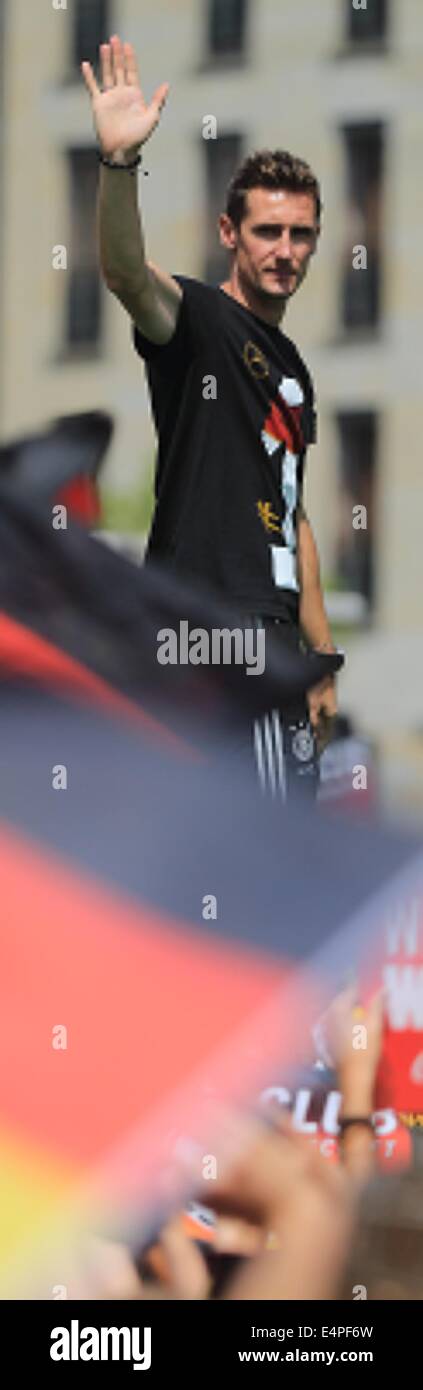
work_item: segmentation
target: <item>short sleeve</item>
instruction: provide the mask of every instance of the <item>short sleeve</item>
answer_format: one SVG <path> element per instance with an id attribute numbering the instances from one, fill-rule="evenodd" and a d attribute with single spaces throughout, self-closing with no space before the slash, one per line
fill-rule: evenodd
<path id="1" fill-rule="evenodd" d="M 181 275 L 174 275 L 182 289 L 183 293 L 178 315 L 177 326 L 173 335 L 167 343 L 153 343 L 151 339 L 142 334 L 141 329 L 132 320 L 131 325 L 132 342 L 134 342 L 135 351 L 147 363 L 154 363 L 154 366 L 160 367 L 162 362 L 164 367 L 176 361 L 188 361 L 192 354 L 193 344 L 192 340 L 191 323 L 189 319 L 188 295 L 186 295 L 185 280 Z"/>
<path id="2" fill-rule="evenodd" d="M 218 301 L 220 297 L 217 290 L 197 279 L 190 278 L 186 275 L 173 275 L 182 289 L 182 298 L 174 334 L 169 343 L 153 343 L 142 334 L 141 330 L 132 323 L 132 336 L 136 352 L 159 373 L 163 363 L 163 372 L 176 366 L 181 371 L 205 346 L 209 346 L 211 336 L 216 336 L 218 329 Z"/>

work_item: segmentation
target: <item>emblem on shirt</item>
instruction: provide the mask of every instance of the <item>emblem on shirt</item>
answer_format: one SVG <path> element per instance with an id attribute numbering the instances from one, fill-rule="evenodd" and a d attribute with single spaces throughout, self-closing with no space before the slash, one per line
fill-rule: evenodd
<path id="1" fill-rule="evenodd" d="M 243 352 L 243 359 L 248 369 L 255 378 L 262 379 L 269 375 L 269 366 L 266 358 L 261 349 L 254 344 L 250 339 L 245 345 Z"/>
<path id="2" fill-rule="evenodd" d="M 301 762 L 307 762 L 312 758 L 314 750 L 314 742 L 312 733 L 309 729 L 305 728 L 297 730 L 292 740 L 292 751 L 294 756 Z"/>

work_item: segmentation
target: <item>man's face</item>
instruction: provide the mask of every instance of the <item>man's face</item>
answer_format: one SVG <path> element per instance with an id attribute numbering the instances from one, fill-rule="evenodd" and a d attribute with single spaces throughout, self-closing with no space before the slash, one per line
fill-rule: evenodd
<path id="1" fill-rule="evenodd" d="M 241 283 L 255 292 L 256 296 L 264 300 L 285 301 L 295 293 L 305 277 L 310 259 L 316 248 L 318 232 L 314 197 L 310 194 L 258 188 L 247 191 L 246 200 L 246 214 L 238 231 L 224 213 L 220 220 L 221 240 L 226 247 L 235 252 L 235 261 Z"/>

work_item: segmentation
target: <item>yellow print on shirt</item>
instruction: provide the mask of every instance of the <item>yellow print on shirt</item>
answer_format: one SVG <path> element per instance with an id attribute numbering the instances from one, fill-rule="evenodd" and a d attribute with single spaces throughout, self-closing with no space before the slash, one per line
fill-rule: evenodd
<path id="1" fill-rule="evenodd" d="M 269 366 L 266 357 L 259 347 L 250 340 L 244 344 L 243 354 L 244 362 L 251 374 L 259 379 L 263 379 L 269 375 Z"/>
<path id="2" fill-rule="evenodd" d="M 263 501 L 259 500 L 257 503 L 257 509 L 264 526 L 267 531 L 277 531 L 280 535 L 281 529 L 281 518 L 272 509 L 272 505 L 270 501 Z"/>

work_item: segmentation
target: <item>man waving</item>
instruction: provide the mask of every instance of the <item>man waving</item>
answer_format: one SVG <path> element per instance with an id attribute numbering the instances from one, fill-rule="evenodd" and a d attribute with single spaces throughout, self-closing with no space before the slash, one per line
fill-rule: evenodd
<path id="1" fill-rule="evenodd" d="M 288 302 L 304 280 L 319 239 L 321 206 L 319 185 L 308 164 L 283 150 L 254 152 L 233 175 L 219 222 L 220 240 L 229 253 L 226 282 L 215 288 L 194 279 L 163 271 L 147 257 L 139 209 L 136 175 L 143 147 L 158 124 L 170 88 L 162 83 L 148 105 L 142 93 L 133 47 L 115 36 L 101 47 L 102 90 L 88 62 L 81 66 L 91 98 L 100 151 L 99 230 L 101 271 L 107 286 L 129 313 L 134 346 L 145 363 L 158 442 L 155 508 L 146 561 L 159 560 L 208 592 L 225 599 L 245 620 L 270 628 L 287 647 L 298 648 L 301 643 L 324 651 L 334 650 L 322 595 L 317 550 L 302 499 L 307 448 L 315 439 L 314 393 L 310 375 L 295 345 L 281 329 Z M 337 709 L 332 677 L 311 693 L 308 704 L 271 711 L 254 729 L 255 751 L 261 782 L 283 797 L 292 781 L 314 791 L 317 782 L 316 727 Z"/>

